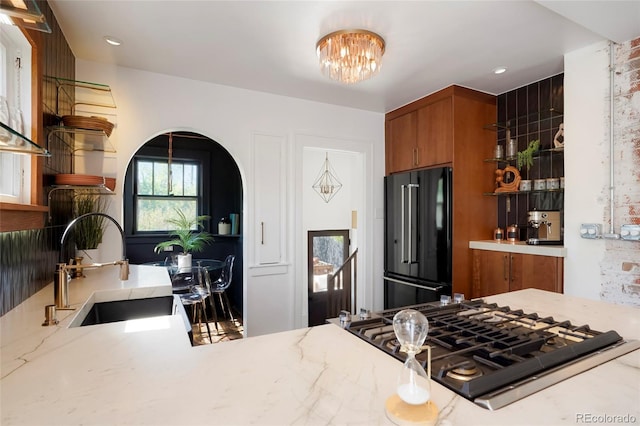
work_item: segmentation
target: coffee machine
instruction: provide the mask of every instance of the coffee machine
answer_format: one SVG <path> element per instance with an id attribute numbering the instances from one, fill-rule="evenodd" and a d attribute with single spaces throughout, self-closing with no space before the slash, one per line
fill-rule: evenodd
<path id="1" fill-rule="evenodd" d="M 534 245 L 559 245 L 563 244 L 562 228 L 561 221 L 561 216 L 559 211 L 539 211 L 536 210 L 528 212 L 527 244 Z"/>

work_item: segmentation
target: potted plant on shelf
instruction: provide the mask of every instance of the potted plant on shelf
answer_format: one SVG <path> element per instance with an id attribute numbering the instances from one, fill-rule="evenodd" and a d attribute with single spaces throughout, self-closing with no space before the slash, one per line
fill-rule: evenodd
<path id="1" fill-rule="evenodd" d="M 518 170 L 522 170 L 525 165 L 528 172 L 533 164 L 533 156 L 538 150 L 540 141 L 538 140 L 531 141 L 526 149 L 517 153 L 517 166 Z"/>
<path id="2" fill-rule="evenodd" d="M 178 246 L 182 248 L 182 252 L 178 256 L 178 269 L 191 267 L 192 261 L 192 253 L 204 250 L 205 245 L 209 244 L 214 241 L 213 236 L 209 233 L 199 229 L 204 229 L 203 221 L 210 218 L 206 215 L 197 216 L 194 218 L 187 218 L 185 214 L 182 210 L 175 208 L 176 216 L 165 221 L 174 228 L 169 235 L 174 238 L 167 241 L 160 242 L 155 246 L 154 251 L 159 253 L 172 246 Z"/>
<path id="3" fill-rule="evenodd" d="M 102 240 L 106 226 L 105 218 L 101 216 L 90 216 L 78 221 L 74 229 L 74 239 L 77 251 L 83 252 L 91 259 L 92 255 L 86 251 L 97 249 Z M 107 210 L 107 201 L 102 197 L 95 194 L 81 193 L 74 196 L 74 216 L 78 217 L 84 214 L 96 212 L 103 213 Z"/>

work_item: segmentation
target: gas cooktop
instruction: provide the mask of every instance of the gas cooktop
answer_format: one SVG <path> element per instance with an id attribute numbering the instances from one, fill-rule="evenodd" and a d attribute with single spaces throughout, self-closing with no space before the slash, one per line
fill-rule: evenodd
<path id="1" fill-rule="evenodd" d="M 415 309 L 424 314 L 429 322 L 429 331 L 425 344 L 431 347 L 431 369 L 432 379 L 484 408 L 495 410 L 563 380 L 639 348 L 640 341 L 626 341 L 615 331 L 598 332 L 585 325 L 574 325 L 569 322 L 525 312 L 505 306 L 474 300 L 444 305 L 424 304 L 383 311 L 370 318 L 343 323 L 346 330 L 402 361 L 406 358 L 395 336 L 392 324 L 393 316 L 402 309 Z M 415 357 L 426 367 L 427 351 L 423 351 Z"/>

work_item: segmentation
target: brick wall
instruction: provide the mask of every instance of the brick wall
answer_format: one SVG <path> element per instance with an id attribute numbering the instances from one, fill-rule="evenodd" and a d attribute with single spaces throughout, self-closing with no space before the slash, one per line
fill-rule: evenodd
<path id="1" fill-rule="evenodd" d="M 616 233 L 622 224 L 640 224 L 640 37 L 622 44 L 614 45 L 615 76 L 614 83 L 614 202 L 613 217 Z M 606 240 L 606 251 L 601 265 L 602 279 L 601 298 L 610 302 L 640 305 L 640 243 L 616 240 Z M 605 224 L 610 223 L 610 209 L 606 209 L 603 214 Z"/>

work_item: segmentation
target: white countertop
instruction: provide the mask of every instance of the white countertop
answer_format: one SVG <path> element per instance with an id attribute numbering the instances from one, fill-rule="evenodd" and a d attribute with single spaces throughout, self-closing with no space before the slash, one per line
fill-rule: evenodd
<path id="1" fill-rule="evenodd" d="M 511 242 L 503 241 L 499 242 L 492 240 L 483 240 L 481 241 L 469 241 L 469 248 L 474 249 L 516 253 L 547 256 L 558 257 L 566 257 L 567 253 L 565 246 L 551 245 L 530 245 L 523 241 Z"/>
<path id="2" fill-rule="evenodd" d="M 127 333 L 127 322 L 72 328 L 67 328 L 75 312 L 62 312 L 58 326 L 43 327 L 44 306 L 54 301 L 51 284 L 0 319 L 2 338 L 0 395 L 1 425 L 109 425 L 132 424 L 175 425 L 278 425 L 291 424 L 320 425 L 390 425 L 384 413 L 384 402 L 395 390 L 396 378 L 403 364 L 333 324 L 191 348 L 180 317 L 171 317 L 165 329 Z M 432 399 L 440 409 L 439 425 L 576 425 L 578 415 L 632 415 L 640 422 L 640 351 L 635 351 L 493 412 L 479 407 L 434 382 L 432 386 Z M 626 338 L 640 338 L 640 309 L 579 299 L 532 289 L 485 298 L 492 301 L 571 320 L 574 324 L 585 323 L 600 331 L 615 329 Z M 87 272 L 88 279 L 72 281 L 71 300 L 77 308 L 97 289 L 115 288 L 126 292 L 165 295 L 171 288 L 164 268 L 131 265 L 131 280 L 122 283 L 117 277 L 117 267 Z"/>

